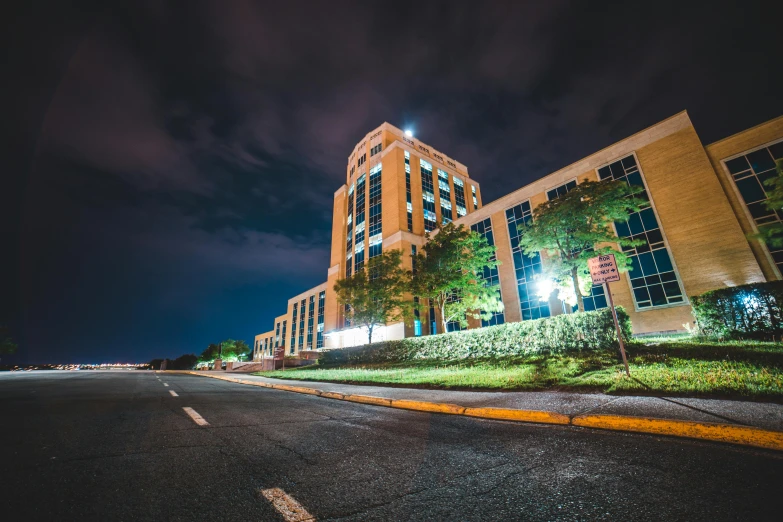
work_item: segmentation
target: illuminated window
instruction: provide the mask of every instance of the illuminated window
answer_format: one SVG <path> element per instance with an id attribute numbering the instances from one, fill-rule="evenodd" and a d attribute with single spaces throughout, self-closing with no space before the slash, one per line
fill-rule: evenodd
<path id="1" fill-rule="evenodd" d="M 282 331 L 280 339 L 280 345 L 281 347 L 285 347 L 286 334 L 287 326 L 287 320 L 282 321 Z"/>
<path id="2" fill-rule="evenodd" d="M 455 198 L 455 202 L 457 209 L 457 216 L 460 217 L 465 216 L 467 212 L 466 208 L 464 186 L 463 181 L 454 175 L 453 179 Z"/>
<path id="3" fill-rule="evenodd" d="M 764 183 L 776 176 L 776 162 L 783 159 L 783 140 L 747 153 L 724 162 L 741 195 L 744 202 L 756 225 L 763 225 L 783 221 L 783 210 L 771 211 L 764 205 L 772 189 Z M 778 269 L 783 273 L 783 247 L 775 247 L 767 245 L 771 255 Z"/>
<path id="4" fill-rule="evenodd" d="M 471 185 L 472 193 L 472 197 L 474 208 L 474 209 L 478 209 L 477 193 L 476 188 L 475 186 Z"/>
<path id="5" fill-rule="evenodd" d="M 354 259 L 354 271 L 358 271 L 363 266 L 364 256 L 365 204 L 366 175 L 362 174 L 357 180 L 355 201 L 356 200 L 355 236 Z M 359 254 L 361 251 L 361 257 Z"/>
<path id="6" fill-rule="evenodd" d="M 615 228 L 618 236 L 644 240 L 646 244 L 636 247 L 623 247 L 623 251 L 631 258 L 632 268 L 628 274 L 633 289 L 634 299 L 638 308 L 647 308 L 684 302 L 684 294 L 652 206 L 648 203 L 638 212 L 630 213 L 627 222 L 615 222 Z M 598 169 L 598 175 L 601 180 L 611 179 L 624 181 L 630 185 L 645 189 L 639 196 L 648 199 L 644 179 L 633 154 L 620 160 Z"/>
<path id="7" fill-rule="evenodd" d="M 313 346 L 314 319 L 315 309 L 315 295 L 309 296 L 308 313 L 307 340 L 306 349 L 311 350 Z"/>
<path id="8" fill-rule="evenodd" d="M 298 303 L 294 303 L 293 306 L 292 318 L 291 335 L 290 344 L 292 351 L 294 348 L 296 337 L 297 315 Z"/>
<path id="9" fill-rule="evenodd" d="M 540 300 L 536 291 L 536 277 L 542 273 L 541 257 L 538 253 L 532 258 L 523 253 L 519 243 L 521 235 L 519 229 L 521 225 L 529 223 L 532 219 L 531 204 L 527 201 L 506 210 L 506 218 L 511 246 L 522 319 L 527 320 L 550 317 L 549 302 Z"/>
<path id="10" fill-rule="evenodd" d="M 280 346 L 280 322 L 276 322 L 275 342 L 275 346 L 276 348 Z"/>
<path id="11" fill-rule="evenodd" d="M 451 196 L 449 181 L 449 175 L 444 171 L 438 169 L 438 181 L 441 211 L 442 225 L 452 221 L 453 217 L 452 213 Z"/>
<path id="12" fill-rule="evenodd" d="M 382 250 L 382 199 L 381 195 L 382 189 L 382 168 L 380 163 L 370 170 L 369 199 L 369 243 L 368 260 L 380 254 Z"/>
<path id="13" fill-rule="evenodd" d="M 348 192 L 348 202 L 346 238 L 346 278 L 351 276 L 352 270 L 352 264 L 351 260 L 353 251 L 353 223 L 354 201 L 354 184 L 352 183 Z"/>
<path id="14" fill-rule="evenodd" d="M 319 294 L 318 301 L 317 329 L 317 339 L 316 348 L 323 348 L 324 344 L 324 340 L 323 336 L 324 330 L 324 321 L 325 299 L 325 291 L 321 291 Z"/>
<path id="15" fill-rule="evenodd" d="M 490 218 L 487 218 L 471 226 L 471 230 L 480 234 L 486 239 L 489 246 L 495 246 L 491 220 Z M 479 274 L 487 286 L 497 286 L 499 296 L 500 294 L 498 266 L 492 268 L 484 266 L 483 273 Z M 504 323 L 504 312 L 493 312 L 493 317 L 488 321 L 482 320 L 482 326 L 490 326 Z M 495 254 L 490 260 L 496 260 Z"/>
<path id="16" fill-rule="evenodd" d="M 306 300 L 302 299 L 299 304 L 300 313 L 299 332 L 298 345 L 301 350 L 304 345 L 305 318 L 304 309 L 305 311 Z"/>
<path id="17" fill-rule="evenodd" d="M 408 231 L 412 231 L 412 226 L 413 222 L 412 213 L 411 185 L 410 170 L 410 156 L 408 151 L 404 151 L 405 161 L 406 183 L 406 195 L 407 217 L 407 227 Z"/>
<path id="18" fill-rule="evenodd" d="M 424 225 L 425 231 L 433 231 L 437 226 L 437 218 L 435 213 L 433 176 L 432 165 L 424 160 L 420 159 L 420 166 L 422 181 L 422 191 L 424 215 Z"/>

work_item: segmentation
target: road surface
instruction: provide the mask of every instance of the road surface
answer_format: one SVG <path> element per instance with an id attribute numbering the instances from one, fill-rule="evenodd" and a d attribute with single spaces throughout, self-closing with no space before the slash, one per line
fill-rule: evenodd
<path id="1" fill-rule="evenodd" d="M 783 454 L 721 444 L 566 427 L 528 425 L 388 409 L 230 383 L 204 377 L 136 371 L 0 373 L 0 507 L 2 520 L 240 520 L 244 521 L 321 520 L 450 520 L 780 520 L 783 501 Z"/>

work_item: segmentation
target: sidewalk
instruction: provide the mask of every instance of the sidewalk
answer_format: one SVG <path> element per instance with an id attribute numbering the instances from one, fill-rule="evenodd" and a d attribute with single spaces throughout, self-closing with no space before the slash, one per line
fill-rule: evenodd
<path id="1" fill-rule="evenodd" d="M 347 395 L 362 395 L 392 399 L 456 404 L 464 407 L 501 408 L 541 411 L 557 413 L 571 417 L 588 414 L 593 415 L 613 415 L 736 425 L 783 432 L 783 404 L 728 400 L 669 397 L 620 396 L 597 393 L 581 393 L 538 391 L 480 392 L 439 390 L 357 385 L 309 381 L 276 379 L 244 374 L 217 372 L 203 372 L 246 381 L 310 388 Z"/>

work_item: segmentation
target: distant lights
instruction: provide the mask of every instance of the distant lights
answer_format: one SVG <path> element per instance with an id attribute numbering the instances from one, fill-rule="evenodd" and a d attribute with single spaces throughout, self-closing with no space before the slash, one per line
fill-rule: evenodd
<path id="1" fill-rule="evenodd" d="M 409 129 L 408 129 L 404 131 L 405 136 L 407 137 L 411 137 L 413 136 L 413 132 Z"/>

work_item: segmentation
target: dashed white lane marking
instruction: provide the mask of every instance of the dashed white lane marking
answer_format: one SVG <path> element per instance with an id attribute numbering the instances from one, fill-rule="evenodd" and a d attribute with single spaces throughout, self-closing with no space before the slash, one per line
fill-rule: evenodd
<path id="1" fill-rule="evenodd" d="M 183 410 L 192 418 L 194 422 L 201 426 L 206 426 L 210 424 L 202 417 L 196 411 L 190 407 L 183 407 Z"/>
<path id="2" fill-rule="evenodd" d="M 174 397 L 178 397 L 178 395 L 175 391 L 171 390 L 169 390 L 169 393 Z"/>
<path id="3" fill-rule="evenodd" d="M 162 384 L 166 387 L 170 386 L 166 383 L 164 383 Z"/>
<path id="4" fill-rule="evenodd" d="M 280 488 L 261 489 L 261 494 L 265 497 L 282 516 L 288 522 L 315 522 L 315 517 L 310 514 L 302 505 Z"/>

